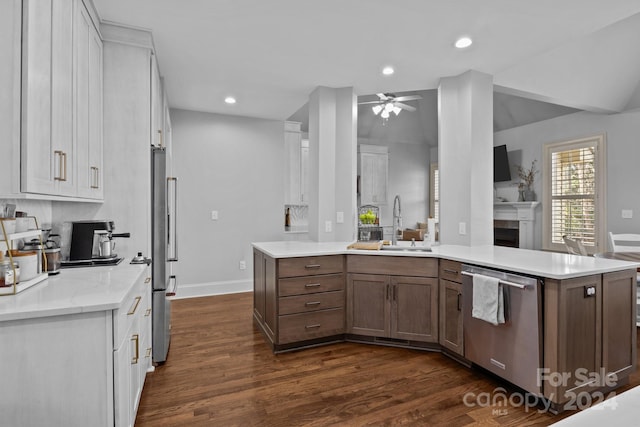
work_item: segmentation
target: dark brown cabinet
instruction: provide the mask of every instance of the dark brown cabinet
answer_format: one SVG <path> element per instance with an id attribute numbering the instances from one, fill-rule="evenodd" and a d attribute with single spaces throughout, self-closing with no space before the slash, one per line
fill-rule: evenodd
<path id="1" fill-rule="evenodd" d="M 347 333 L 355 335 L 400 339 L 409 341 L 438 342 L 438 295 L 437 260 L 425 258 L 360 256 L 361 255 L 347 256 L 347 271 L 349 272 L 347 280 Z M 434 277 L 423 277 L 396 275 L 402 272 L 413 272 L 429 275 Z M 359 272 L 372 271 L 378 274 L 366 274 Z"/>
<path id="2" fill-rule="evenodd" d="M 267 337 L 274 350 L 284 350 L 291 345 L 343 334 L 345 326 L 344 257 L 340 255 L 275 259 L 254 248 L 254 319 Z"/>
<path id="3" fill-rule="evenodd" d="M 461 270 L 461 263 L 448 260 L 440 260 L 440 279 L 439 283 L 440 289 L 439 326 L 439 341 L 442 346 L 461 356 L 464 356 L 462 297 Z"/>
<path id="4" fill-rule="evenodd" d="M 544 297 L 544 349 L 545 371 L 542 378 L 543 392 L 557 407 L 566 402 L 575 401 L 581 392 L 589 392 L 606 387 L 622 385 L 636 368 L 636 336 L 635 317 L 636 275 L 635 269 L 564 280 L 546 279 Z"/>

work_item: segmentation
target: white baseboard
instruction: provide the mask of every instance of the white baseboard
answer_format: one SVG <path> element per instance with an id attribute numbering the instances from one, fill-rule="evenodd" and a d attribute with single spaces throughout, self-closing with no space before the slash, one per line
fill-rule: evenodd
<path id="1" fill-rule="evenodd" d="M 208 296 L 228 294 L 245 292 L 249 292 L 253 290 L 253 282 L 250 280 L 234 280 L 232 281 L 223 281 L 192 284 L 179 284 L 176 294 L 177 295 L 171 299 L 181 299 Z"/>

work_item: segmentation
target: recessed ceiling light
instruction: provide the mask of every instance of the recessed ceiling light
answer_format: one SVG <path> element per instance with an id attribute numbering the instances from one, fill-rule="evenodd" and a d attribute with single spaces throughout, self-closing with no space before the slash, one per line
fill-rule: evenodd
<path id="1" fill-rule="evenodd" d="M 461 49 L 469 47 L 473 42 L 471 38 L 467 37 L 460 37 L 455 43 L 455 47 Z"/>
<path id="2" fill-rule="evenodd" d="M 229 96 L 225 98 L 225 103 L 230 104 L 234 104 L 236 103 L 236 99 L 233 97 Z"/>
<path id="3" fill-rule="evenodd" d="M 383 68 L 382 73 L 385 75 L 391 75 L 395 72 L 394 71 L 393 67 L 389 66 L 387 66 Z"/>

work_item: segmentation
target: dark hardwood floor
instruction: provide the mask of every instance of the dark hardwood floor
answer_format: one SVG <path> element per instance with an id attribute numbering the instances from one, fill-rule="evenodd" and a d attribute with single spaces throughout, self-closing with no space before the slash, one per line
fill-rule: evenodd
<path id="1" fill-rule="evenodd" d="M 499 392 L 498 387 L 506 387 L 504 383 L 476 369 L 469 369 L 439 353 L 352 343 L 341 343 L 277 355 L 273 354 L 259 331 L 252 323 L 252 293 L 245 293 L 173 301 L 172 341 L 168 361 L 147 376 L 136 420 L 136 426 L 178 426 L 182 425 L 231 426 L 361 426 L 365 425 L 452 426 L 546 426 L 572 413 L 556 416 L 520 405 L 501 406 L 485 404 L 473 406 L 465 404 L 464 395 L 469 403 L 484 402 L 479 396 L 489 396 Z M 636 371 L 625 389 L 640 384 L 640 375 Z"/>

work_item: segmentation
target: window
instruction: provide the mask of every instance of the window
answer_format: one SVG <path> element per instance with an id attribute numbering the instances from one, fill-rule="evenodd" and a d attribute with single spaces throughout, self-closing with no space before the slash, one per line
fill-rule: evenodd
<path id="1" fill-rule="evenodd" d="M 437 221 L 435 222 L 439 222 L 439 171 L 437 163 L 430 163 L 430 198 L 429 215 Z"/>
<path id="2" fill-rule="evenodd" d="M 566 249 L 562 237 L 566 235 L 573 238 L 581 239 L 588 251 L 592 253 L 604 250 L 605 212 L 604 190 L 605 186 L 604 149 L 604 134 L 577 140 L 552 143 L 544 145 L 543 204 L 543 248 L 565 253 Z"/>

